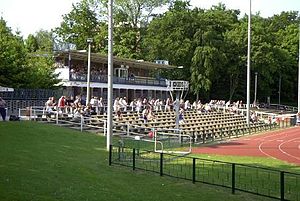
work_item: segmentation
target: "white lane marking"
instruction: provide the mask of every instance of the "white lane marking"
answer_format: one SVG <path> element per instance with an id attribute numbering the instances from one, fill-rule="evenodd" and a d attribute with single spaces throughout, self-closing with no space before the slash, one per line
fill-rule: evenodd
<path id="1" fill-rule="evenodd" d="M 263 150 L 262 145 L 266 143 L 267 142 L 271 142 L 279 140 L 284 136 L 279 136 L 281 137 L 270 140 L 264 140 L 264 141 L 260 143 L 258 148 L 261 153 L 265 155 L 274 159 L 278 159 L 277 158 L 272 156 L 272 155 L 269 154 L 264 151 Z M 266 136 L 266 138 L 268 137 L 272 137 L 280 135 L 280 132 L 279 134 L 274 135 Z M 281 134 L 285 134 L 284 138 L 285 137 L 289 136 L 286 134 L 288 133 L 281 133 Z M 294 138 L 297 139 L 299 138 Z M 275 148 L 274 146 L 273 148 Z"/>
<path id="2" fill-rule="evenodd" d="M 294 130 L 292 129 L 285 129 L 287 130 L 279 131 L 274 131 L 268 134 L 266 134 L 263 136 L 256 138 L 252 138 L 252 140 L 257 140 L 257 141 L 266 139 L 267 138 L 276 136 L 280 135 L 284 135 L 281 137 L 286 137 L 291 134 L 287 133 Z M 275 134 L 273 134 L 271 133 L 275 132 Z M 299 133 L 295 133 L 293 134 L 297 134 Z M 280 133 L 277 133 L 278 132 Z"/>
<path id="3" fill-rule="evenodd" d="M 282 143 L 278 146 L 279 149 L 282 153 L 287 155 L 300 161 L 300 157 L 297 157 L 284 151 L 284 150 L 280 147 L 286 143 L 293 141 L 296 139 L 300 139 L 298 138 L 293 138 L 295 139 L 291 139 Z M 298 149 L 300 146 L 299 144 Z"/>
<path id="4" fill-rule="evenodd" d="M 259 151 L 263 154 L 271 158 L 276 159 L 278 159 L 268 154 L 262 150 L 262 145 L 267 141 L 263 141 L 265 142 L 260 143 L 258 149 L 259 147 Z"/>

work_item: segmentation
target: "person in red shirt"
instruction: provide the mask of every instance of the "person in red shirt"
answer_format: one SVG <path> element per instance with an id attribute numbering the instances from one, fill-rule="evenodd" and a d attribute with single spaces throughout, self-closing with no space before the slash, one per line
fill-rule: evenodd
<path id="1" fill-rule="evenodd" d="M 60 96 L 62 97 L 58 100 L 58 105 L 59 111 L 63 112 L 64 108 L 65 110 L 66 100 L 64 96 Z"/>

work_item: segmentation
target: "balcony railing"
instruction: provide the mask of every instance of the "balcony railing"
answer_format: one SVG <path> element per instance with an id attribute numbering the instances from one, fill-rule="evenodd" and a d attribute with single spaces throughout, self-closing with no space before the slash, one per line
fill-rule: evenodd
<path id="1" fill-rule="evenodd" d="M 162 79 L 157 79 L 149 77 L 142 77 L 138 76 L 130 77 L 118 77 L 114 76 L 113 79 L 113 83 L 116 84 L 121 84 L 138 85 L 155 86 L 159 86 L 166 87 L 166 80 L 161 78 Z M 72 81 L 79 81 L 86 82 L 87 80 L 87 76 L 86 74 L 74 73 L 70 73 L 69 80 Z M 106 83 L 107 83 L 108 79 L 107 75 L 93 75 L 92 73 L 91 78 L 91 82 Z"/>

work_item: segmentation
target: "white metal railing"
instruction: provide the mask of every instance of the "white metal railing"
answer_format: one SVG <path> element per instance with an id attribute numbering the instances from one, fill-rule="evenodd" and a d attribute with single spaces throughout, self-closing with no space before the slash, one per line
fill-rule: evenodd
<path id="1" fill-rule="evenodd" d="M 155 152 L 166 153 L 172 153 L 183 154 L 187 154 L 191 153 L 192 149 L 192 138 L 190 135 L 182 134 L 182 133 L 181 129 L 165 129 L 157 130 L 153 129 L 154 134 L 155 146 Z M 159 141 L 159 136 L 165 136 L 169 138 L 175 137 L 175 141 L 177 137 L 178 139 L 178 143 L 182 143 L 182 139 L 183 137 L 188 139 L 188 142 L 189 146 L 187 151 L 171 150 L 164 150 L 163 142 Z M 157 142 L 161 142 L 162 143 L 161 150 L 158 150 L 156 144 Z M 166 131 L 170 131 L 175 133 L 163 132 Z M 169 147 L 172 148 L 174 147 Z"/>

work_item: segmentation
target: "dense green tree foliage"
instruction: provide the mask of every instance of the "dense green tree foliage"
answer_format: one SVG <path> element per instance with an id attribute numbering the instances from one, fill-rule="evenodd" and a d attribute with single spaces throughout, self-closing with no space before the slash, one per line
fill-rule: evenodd
<path id="1" fill-rule="evenodd" d="M 26 71 L 28 70 L 25 64 L 26 62 L 26 50 L 22 38 L 18 34 L 14 35 L 9 27 L 7 27 L 6 22 L 2 17 L 0 20 L 0 86 L 21 87 L 27 83 L 24 82 L 26 75 Z"/>
<path id="2" fill-rule="evenodd" d="M 177 66 L 183 66 L 183 68 L 170 71 L 155 72 L 160 76 L 176 79 L 188 80 L 190 84 L 190 94 L 195 98 L 208 99 L 245 100 L 246 94 L 247 44 L 247 32 L 248 16 L 240 14 L 239 10 L 227 9 L 225 5 L 219 4 L 209 9 L 195 8 L 190 7 L 189 0 L 116 0 L 114 6 L 114 55 L 121 57 L 149 60 L 168 60 L 170 64 Z M 50 33 L 41 31 L 35 35 L 29 35 L 25 42 L 18 34 L 14 35 L 2 19 L 0 26 L 1 35 L 0 68 L 2 72 L 0 76 L 0 82 L 15 86 L 18 80 L 26 80 L 27 84 L 31 81 L 24 78 L 24 69 L 34 69 L 42 75 L 51 76 L 51 60 L 40 56 L 51 49 L 53 39 L 75 44 L 78 49 L 87 49 L 87 38 L 93 38 L 92 52 L 107 53 L 107 0 L 82 0 L 74 5 L 70 13 L 64 15 L 60 26 L 54 30 L 54 36 Z M 281 96 L 283 101 L 295 102 L 297 96 L 298 54 L 299 19 L 298 12 L 290 11 L 267 18 L 261 17 L 259 13 L 252 15 L 251 31 L 251 94 L 254 94 L 254 74 L 258 72 L 258 100 L 264 103 L 269 96 L 272 102 L 277 102 L 279 93 L 279 84 L 281 80 Z M 157 12 L 161 6 L 169 6 L 166 12 Z M 9 79 L 3 73 L 12 73 L 16 75 L 13 79 Z M 37 80 L 37 74 L 30 76 Z M 46 84 L 41 82 L 41 86 L 48 86 Z M 11 70 L 5 66 L 12 66 Z"/>
<path id="3" fill-rule="evenodd" d="M 107 28 L 107 0 L 82 0 L 82 1 L 74 5 L 71 12 L 63 16 L 63 20 L 60 27 L 58 27 L 55 31 L 59 38 L 66 42 L 72 43 L 76 45 L 78 49 L 86 49 L 87 45 L 86 40 L 88 38 L 93 38 L 94 43 L 92 49 L 93 51 L 105 53 L 107 52 L 107 39 L 108 35 Z M 154 9 L 171 2 L 170 0 L 116 0 L 114 6 L 114 39 L 115 49 L 114 54 L 117 56 L 129 58 L 137 58 L 141 57 L 141 42 L 147 25 Z"/>
<path id="4" fill-rule="evenodd" d="M 165 13 L 152 20 L 147 29 L 145 39 L 146 58 L 153 60 L 157 58 L 169 60 L 173 65 L 184 66 L 183 73 L 179 70 L 166 73 L 170 78 L 184 79 L 189 80 L 191 85 L 191 92 L 201 98 L 212 99 L 229 99 L 234 100 L 238 99 L 245 100 L 246 90 L 247 48 L 247 37 L 248 15 L 241 17 L 238 10 L 234 10 L 226 9 L 225 5 L 219 4 L 207 10 L 197 8 L 191 9 L 188 4 L 188 1 L 175 1 L 174 5 Z M 251 32 L 251 90 L 253 95 L 254 87 L 254 80 L 255 72 L 258 72 L 258 100 L 264 103 L 269 96 L 274 103 L 278 100 L 279 80 L 281 78 L 281 95 L 284 100 L 291 102 L 296 100 L 297 90 L 297 82 L 298 28 L 299 20 L 297 17 L 297 12 L 282 12 L 281 14 L 268 18 L 264 18 L 257 14 L 252 16 Z"/>
<path id="5" fill-rule="evenodd" d="M 54 63 L 52 55 L 52 39 L 50 33 L 43 31 L 38 32 L 36 35 L 29 35 L 25 43 L 19 34 L 13 34 L 12 30 L 7 26 L 5 20 L 1 18 L 0 21 L 0 86 L 6 86 L 16 88 L 53 88 L 58 81 L 53 73 L 53 69 Z"/>

